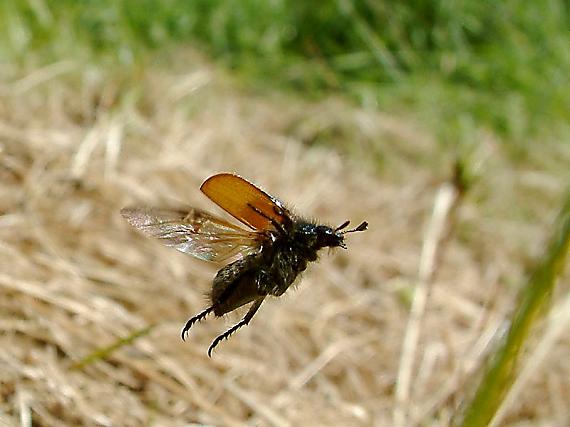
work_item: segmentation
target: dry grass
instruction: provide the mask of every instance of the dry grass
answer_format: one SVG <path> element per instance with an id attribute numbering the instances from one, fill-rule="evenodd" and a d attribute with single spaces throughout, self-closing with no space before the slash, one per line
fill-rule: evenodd
<path id="1" fill-rule="evenodd" d="M 413 322 L 418 345 L 407 351 L 410 389 L 396 399 L 396 387 L 412 294 L 418 279 L 422 246 L 441 178 L 447 175 L 450 161 L 433 140 L 402 119 L 353 109 L 334 100 L 315 105 L 277 96 L 269 100 L 239 93 L 205 65 L 185 74 L 146 71 L 135 85 L 67 63 L 60 63 L 40 70 L 6 72 L 0 93 L 0 424 L 38 425 L 243 425 L 389 425 L 403 417 L 410 424 L 447 425 L 458 403 L 472 389 L 472 376 L 497 332 L 502 330 L 530 257 L 539 254 L 567 174 L 540 166 L 570 161 L 568 150 L 542 153 L 534 166 L 511 166 L 488 136 L 478 149 L 474 159 L 485 159 L 482 178 L 454 214 L 457 225 L 430 280 L 420 320 Z M 283 298 L 266 303 L 251 324 L 217 348 L 211 360 L 205 354 L 211 340 L 239 316 L 223 320 L 209 319 L 193 328 L 185 344 L 178 334 L 186 319 L 206 306 L 204 295 L 217 269 L 146 239 L 132 230 L 118 214 L 121 206 L 189 204 L 219 212 L 197 189 L 205 178 L 218 171 L 237 171 L 295 206 L 296 210 L 332 223 L 369 220 L 370 231 L 350 237 L 349 250 L 326 255 L 304 275 L 301 285 Z M 570 340 L 563 334 L 570 322 L 562 307 L 569 302 L 565 297 L 545 327 L 544 351 L 531 357 L 518 398 L 510 401 L 503 421 L 512 425 L 528 420 L 541 425 L 563 425 L 570 402 Z M 88 355 L 153 324 L 149 333 L 76 370 L 71 367 Z M 315 134 L 338 135 L 338 130 L 352 153 L 349 158 L 325 146 L 312 144 Z M 365 153 L 379 144 L 382 155 L 382 173 Z"/>

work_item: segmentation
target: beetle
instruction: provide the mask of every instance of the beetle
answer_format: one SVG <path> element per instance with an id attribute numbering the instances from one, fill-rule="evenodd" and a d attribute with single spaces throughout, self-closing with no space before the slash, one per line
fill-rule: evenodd
<path id="1" fill-rule="evenodd" d="M 163 244 L 200 259 L 213 262 L 234 260 L 219 270 L 214 279 L 209 295 L 210 305 L 187 321 L 181 332 L 183 341 L 192 326 L 213 312 L 215 316 L 220 317 L 248 303 L 252 303 L 244 318 L 214 340 L 208 350 L 209 357 L 219 343 L 250 322 L 267 296 L 280 296 L 292 285 L 299 274 L 305 270 L 310 262 L 316 261 L 319 250 L 326 248 L 345 247 L 345 234 L 367 230 L 367 221 L 352 229 L 347 229 L 350 222 L 346 221 L 339 226 L 334 228 L 305 219 L 291 212 L 281 201 L 240 176 L 232 173 L 220 173 L 207 178 L 200 188 L 203 193 L 224 210 L 249 228 L 245 229 L 198 208 L 123 208 L 120 213 L 133 226 L 148 236 L 159 239 Z"/>

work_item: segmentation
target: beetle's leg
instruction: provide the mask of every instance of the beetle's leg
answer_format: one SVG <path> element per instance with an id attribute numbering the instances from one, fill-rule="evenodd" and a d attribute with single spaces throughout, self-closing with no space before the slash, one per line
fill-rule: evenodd
<path id="1" fill-rule="evenodd" d="M 205 318 L 214 308 L 214 306 L 212 305 L 187 321 L 187 322 L 182 330 L 181 336 L 183 341 L 185 340 L 186 335 L 188 331 L 192 326 L 195 323 Z"/>
<path id="2" fill-rule="evenodd" d="M 265 297 L 261 297 L 254 302 L 243 319 L 235 325 L 214 340 L 210 346 L 208 350 L 208 356 L 211 357 L 211 353 L 214 348 L 224 339 L 226 339 L 237 330 L 241 327 L 247 325 L 251 320 L 260 307 Z"/>

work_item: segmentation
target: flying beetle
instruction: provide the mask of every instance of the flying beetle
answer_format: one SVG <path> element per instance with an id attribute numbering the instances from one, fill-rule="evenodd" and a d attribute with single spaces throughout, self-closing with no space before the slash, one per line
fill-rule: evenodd
<path id="1" fill-rule="evenodd" d="M 220 317 L 248 303 L 252 303 L 244 318 L 214 340 L 208 350 L 208 355 L 223 340 L 250 322 L 267 296 L 281 296 L 293 283 L 298 275 L 305 270 L 309 262 L 316 261 L 318 250 L 327 247 L 340 247 L 346 249 L 344 234 L 366 230 L 368 226 L 366 220 L 353 229 L 347 229 L 350 221 L 346 221 L 336 228 L 306 220 L 292 213 L 282 202 L 240 176 L 229 173 L 220 173 L 210 177 L 199 187 L 203 193 L 224 210 L 249 228 L 245 229 L 197 208 L 174 209 L 164 208 L 123 208 L 120 213 L 134 227 L 142 231 L 145 235 L 159 239 L 164 244 L 203 260 L 214 262 L 233 261 L 218 271 L 209 294 L 210 306 L 187 321 L 181 332 L 183 341 L 193 324 L 204 319 L 210 313 Z"/>

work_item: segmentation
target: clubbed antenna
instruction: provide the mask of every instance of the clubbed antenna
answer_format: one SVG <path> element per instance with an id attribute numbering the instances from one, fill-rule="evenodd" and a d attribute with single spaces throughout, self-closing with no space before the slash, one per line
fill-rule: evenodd
<path id="1" fill-rule="evenodd" d="M 336 228 L 334 231 L 337 232 L 347 227 L 350 223 L 350 221 L 348 220 L 346 221 Z"/>
<path id="2" fill-rule="evenodd" d="M 344 234 L 355 232 L 365 231 L 368 227 L 368 223 L 364 220 L 360 225 L 353 229 L 344 231 L 341 233 Z M 350 223 L 349 219 L 335 229 L 335 232 L 342 230 L 347 227 Z"/>

